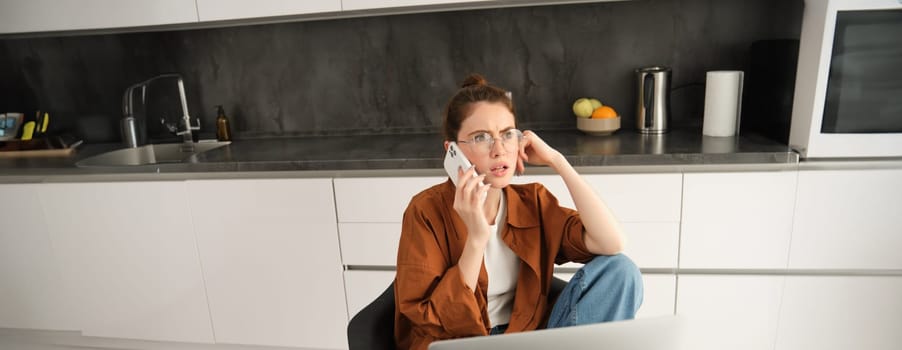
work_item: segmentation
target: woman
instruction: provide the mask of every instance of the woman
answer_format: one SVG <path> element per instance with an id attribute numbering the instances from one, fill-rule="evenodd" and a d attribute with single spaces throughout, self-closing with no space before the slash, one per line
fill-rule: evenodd
<path id="1" fill-rule="evenodd" d="M 524 331 L 546 327 L 550 328 L 633 318 L 642 301 L 642 283 L 639 271 L 629 259 L 620 254 L 624 241 L 619 225 L 608 208 L 561 154 L 532 132 L 516 130 L 513 104 L 504 90 L 490 85 L 480 75 L 470 75 L 452 98 L 445 111 L 444 133 L 446 150 L 450 142 L 455 141 L 474 167 L 458 171 L 459 182 L 457 187 L 450 180 L 425 190 L 413 197 L 404 215 L 398 255 L 395 289 L 395 338 L 399 349 L 425 349 L 435 340 Z M 524 163 L 551 167 L 562 177 L 578 210 L 560 207 L 555 197 L 540 184 L 510 185 L 512 175 L 524 171 Z M 556 300 L 548 301 L 554 265 L 571 261 L 585 263 Z"/>

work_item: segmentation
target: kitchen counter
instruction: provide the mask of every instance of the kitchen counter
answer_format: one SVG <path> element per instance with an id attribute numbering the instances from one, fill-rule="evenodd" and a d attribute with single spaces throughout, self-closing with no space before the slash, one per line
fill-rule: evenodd
<path id="1" fill-rule="evenodd" d="M 76 167 L 76 161 L 122 147 L 116 144 L 83 145 L 74 156 L 66 158 L 32 158 L 0 159 L 0 173 L 7 182 L 30 179 L 37 181 L 48 176 L 73 175 L 105 175 L 122 177 L 128 174 L 183 174 L 207 174 L 214 177 L 222 177 L 232 173 L 257 173 L 298 171 L 317 176 L 341 176 L 363 172 L 382 172 L 391 175 L 442 175 L 442 138 L 437 134 L 407 134 L 403 135 L 375 135 L 264 139 L 235 141 L 229 145 L 200 154 L 195 162 L 138 166 Z M 611 136 L 590 136 L 575 130 L 571 131 L 543 131 L 537 133 L 548 143 L 564 154 L 575 167 L 590 171 L 608 168 L 661 166 L 669 168 L 703 165 L 739 166 L 743 165 L 798 166 L 799 155 L 785 145 L 756 135 L 720 138 L 702 136 L 700 130 L 676 130 L 663 135 L 643 135 L 633 131 L 621 130 Z M 542 173 L 546 171 L 540 167 L 527 167 L 527 173 Z"/>

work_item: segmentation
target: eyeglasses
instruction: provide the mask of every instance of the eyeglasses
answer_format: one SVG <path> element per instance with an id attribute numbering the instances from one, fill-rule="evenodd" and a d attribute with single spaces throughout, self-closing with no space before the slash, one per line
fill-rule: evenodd
<path id="1" fill-rule="evenodd" d="M 468 140 L 459 140 L 458 143 L 469 144 L 472 150 L 484 153 L 490 153 L 497 139 L 487 132 L 483 132 L 473 136 L 473 137 Z M 501 133 L 500 137 L 502 145 L 509 152 L 517 151 L 519 147 L 519 143 L 523 137 L 523 133 L 517 129 L 509 129 Z"/>

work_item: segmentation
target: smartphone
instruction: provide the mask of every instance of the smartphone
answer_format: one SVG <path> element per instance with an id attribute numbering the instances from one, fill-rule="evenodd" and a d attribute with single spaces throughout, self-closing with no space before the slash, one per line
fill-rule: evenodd
<path id="1" fill-rule="evenodd" d="M 456 187 L 458 183 L 458 169 L 465 171 L 469 169 L 472 165 L 460 149 L 456 142 L 450 142 L 444 160 L 444 167 L 448 175 L 451 179 Z M 474 171 L 474 178 L 476 175 Z"/>

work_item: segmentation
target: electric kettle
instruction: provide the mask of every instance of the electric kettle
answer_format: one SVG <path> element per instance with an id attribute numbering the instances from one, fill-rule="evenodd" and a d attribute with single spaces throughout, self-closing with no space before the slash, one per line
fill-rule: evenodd
<path id="1" fill-rule="evenodd" d="M 636 116 L 637 128 L 640 133 L 649 134 L 667 133 L 670 120 L 670 104 L 671 68 L 664 66 L 654 66 L 650 67 L 639 68 L 635 70 L 637 82 L 637 103 Z"/>

